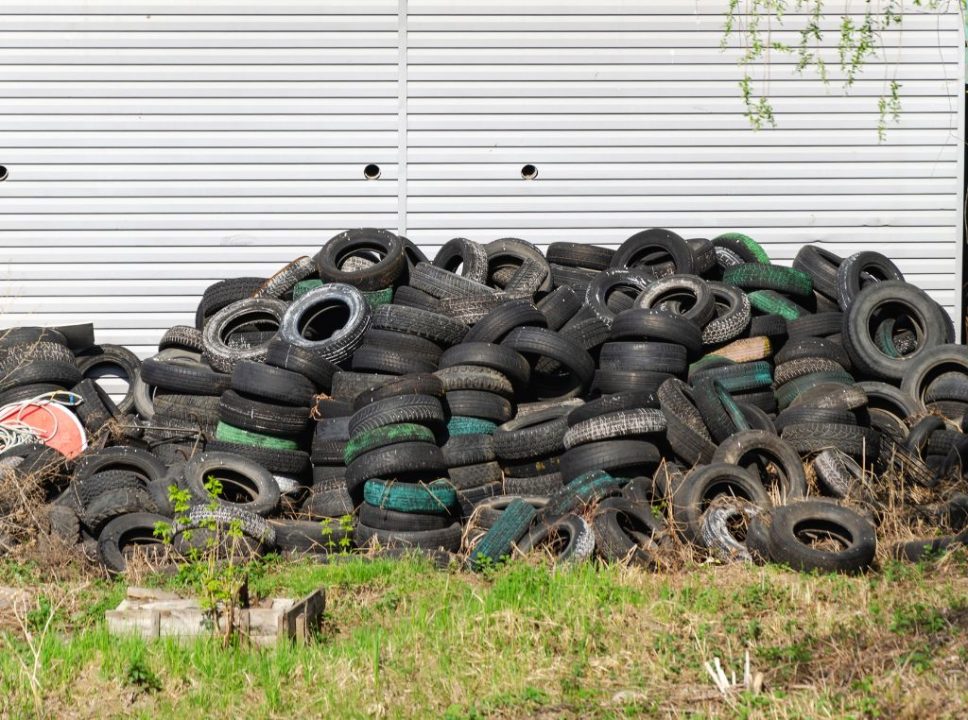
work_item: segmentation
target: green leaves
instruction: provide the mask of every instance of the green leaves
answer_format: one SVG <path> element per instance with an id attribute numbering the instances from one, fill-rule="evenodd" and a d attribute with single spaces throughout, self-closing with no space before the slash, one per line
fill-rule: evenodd
<path id="1" fill-rule="evenodd" d="M 747 119 L 754 130 L 777 125 L 773 107 L 768 95 L 770 68 L 773 53 L 796 57 L 796 72 L 801 73 L 812 67 L 823 85 L 830 85 L 827 65 L 820 52 L 822 48 L 833 47 L 823 26 L 831 26 L 822 0 L 729 0 L 725 15 L 720 46 L 724 51 L 733 44 L 743 50 L 738 62 L 744 73 L 739 85 Z M 842 77 L 842 88 L 846 93 L 862 73 L 869 60 L 884 52 L 883 32 L 903 24 L 903 6 L 901 0 L 866 0 L 861 20 L 855 20 L 856 15 L 842 15 L 836 31 L 836 50 Z M 900 85 L 893 77 L 885 80 L 885 92 L 878 100 L 877 134 L 880 141 L 885 141 L 888 120 L 899 125 L 901 112 Z M 791 22 L 799 23 L 797 44 L 791 46 L 771 38 L 771 32 L 789 29 L 785 22 L 788 7 L 795 13 Z M 944 0 L 914 0 L 914 5 L 926 12 L 945 12 L 950 4 Z M 750 69 L 757 65 L 764 66 L 764 77 L 758 89 Z M 961 0 L 961 9 L 966 8 L 966 0 Z"/>

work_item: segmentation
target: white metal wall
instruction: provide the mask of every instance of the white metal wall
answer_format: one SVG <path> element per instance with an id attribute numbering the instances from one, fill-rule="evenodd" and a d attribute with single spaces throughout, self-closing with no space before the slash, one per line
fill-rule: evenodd
<path id="1" fill-rule="evenodd" d="M 843 254 L 870 247 L 894 257 L 908 276 L 957 313 L 961 247 L 963 33 L 959 15 L 907 14 L 902 31 L 887 34 L 887 61 L 898 64 L 904 111 L 901 128 L 889 127 L 887 141 L 878 143 L 876 105 L 886 88 L 886 58 L 872 61 L 847 97 L 838 91 L 835 46 L 827 54 L 834 82 L 828 90 L 811 76 L 798 77 L 781 57 L 772 68 L 770 89 L 780 128 L 753 133 L 742 113 L 736 52 L 719 50 L 725 0 L 532 0 L 477 2 L 430 0 L 46 0 L 42 3 L 7 0 L 0 7 L 0 157 L 11 175 L 0 187 L 0 310 L 3 324 L 96 321 L 101 341 L 125 342 L 146 354 L 165 326 L 188 320 L 203 287 L 218 277 L 267 273 L 346 227 L 372 225 L 400 229 L 429 251 L 456 234 L 484 241 L 513 234 L 543 244 L 560 239 L 615 245 L 639 228 L 664 225 L 691 237 L 741 229 L 766 244 L 773 258 L 788 262 L 802 242 L 824 241 Z M 382 166 L 381 180 L 365 182 L 361 168 L 371 162 Z M 519 169 L 528 162 L 538 166 L 538 179 L 522 181 Z"/>

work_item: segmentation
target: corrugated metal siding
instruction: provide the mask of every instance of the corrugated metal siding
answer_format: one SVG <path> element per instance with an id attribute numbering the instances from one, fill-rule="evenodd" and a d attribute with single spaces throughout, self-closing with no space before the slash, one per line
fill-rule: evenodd
<path id="1" fill-rule="evenodd" d="M 34 3 L 6 0 L 0 6 L 0 161 L 11 175 L 0 187 L 0 310 L 4 324 L 95 321 L 99 341 L 126 343 L 149 355 L 165 327 L 192 319 L 201 291 L 217 278 L 268 274 L 347 227 L 398 225 L 398 0 L 287 1 L 237 0 L 95 0 Z M 367 162 L 381 165 L 381 180 L 366 182 L 362 171 Z"/>
<path id="2" fill-rule="evenodd" d="M 50 0 L 41 4 L 7 0 L 0 8 L 0 158 L 11 178 L 0 186 L 0 296 L 3 323 L 96 321 L 100 340 L 126 342 L 146 354 L 165 326 L 188 320 L 203 287 L 221 276 L 267 274 L 289 259 L 311 251 L 342 228 L 369 225 L 400 229 L 430 252 L 455 234 L 483 241 L 514 234 L 543 244 L 560 239 L 616 245 L 635 230 L 659 224 L 694 237 L 738 228 L 767 244 L 773 257 L 787 262 L 802 242 L 823 241 L 844 254 L 866 247 L 882 250 L 954 312 L 960 265 L 963 34 L 959 15 L 907 14 L 901 31 L 886 34 L 887 56 L 903 86 L 903 122 L 878 143 L 876 105 L 886 86 L 884 58 L 872 61 L 846 97 L 838 90 L 835 46 L 827 52 L 833 83 L 828 89 L 811 76 L 799 77 L 781 56 L 772 67 L 770 91 L 780 128 L 754 133 L 749 128 L 738 92 L 737 51 L 720 51 L 723 1 L 529 0 L 481 3 L 404 0 L 256 2 L 252 0 Z M 380 181 L 362 180 L 362 167 L 373 161 L 383 168 Z M 519 177 L 525 162 L 539 167 L 534 182 Z"/>
<path id="3" fill-rule="evenodd" d="M 409 0 L 408 228 L 410 235 L 435 245 L 456 234 L 479 239 L 507 233 L 544 243 L 561 239 L 615 245 L 640 227 L 665 226 L 694 237 L 731 229 L 743 230 L 767 245 L 773 259 L 789 261 L 803 242 L 823 241 L 842 254 L 873 247 L 892 256 L 909 276 L 954 312 L 960 265 L 961 139 L 959 104 L 963 92 L 961 19 L 956 11 L 944 16 L 908 13 L 902 31 L 886 33 L 887 59 L 898 64 L 904 110 L 901 127 L 890 127 L 884 144 L 877 138 L 877 99 L 886 89 L 884 58 L 872 61 L 846 97 L 839 91 L 836 47 L 838 2 L 824 5 L 831 18 L 827 58 L 833 84 L 827 89 L 815 77 L 793 73 L 790 58 L 775 56 L 769 91 L 780 127 L 755 133 L 750 130 L 739 94 L 738 50 L 720 51 L 725 2 L 499 1 L 481 5 L 435 0 Z M 519 178 L 524 163 L 537 165 L 539 177 L 530 183 Z M 796 43 L 794 34 L 773 33 L 772 40 Z"/>

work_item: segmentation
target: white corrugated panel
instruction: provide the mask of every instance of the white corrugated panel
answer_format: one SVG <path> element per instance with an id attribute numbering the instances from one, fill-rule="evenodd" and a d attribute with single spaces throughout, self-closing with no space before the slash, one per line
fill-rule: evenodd
<path id="1" fill-rule="evenodd" d="M 789 263 L 801 243 L 821 241 L 843 255 L 864 248 L 886 251 L 916 281 L 954 312 L 960 307 L 961 203 L 963 36 L 958 10 L 943 14 L 906 13 L 902 30 L 884 33 L 885 55 L 873 59 L 846 96 L 840 89 L 836 39 L 843 3 L 826 3 L 828 44 L 818 52 L 828 62 L 832 83 L 827 88 L 810 73 L 796 74 L 791 58 L 775 54 L 769 89 L 779 128 L 751 132 L 739 93 L 738 50 L 721 51 L 724 1 L 644 2 L 561 0 L 498 0 L 485 4 L 440 0 L 408 0 L 408 130 L 407 234 L 434 246 L 456 235 L 482 240 L 513 234 L 544 244 L 560 239 L 615 246 L 639 228 L 664 225 L 688 236 L 709 236 L 727 230 L 743 230 L 767 246 L 772 258 Z M 877 107 L 896 62 L 904 111 L 900 127 L 888 126 L 887 141 L 878 142 Z M 796 44 L 797 18 L 788 16 L 787 31 L 775 29 L 769 40 Z M 537 180 L 521 180 L 521 167 L 529 163 L 538 166 Z"/>
<path id="2" fill-rule="evenodd" d="M 191 322 L 202 290 L 217 279 L 234 276 L 267 276 L 348 226 L 398 226 L 398 149 L 399 9 L 397 0 L 352 0 L 265 2 L 258 0 L 166 0 L 159 2 L 100 0 L 29 3 L 6 0 L 0 7 L 0 159 L 10 176 L 0 187 L 0 315 L 3 325 L 94 321 L 100 342 L 123 342 L 145 355 L 171 324 Z M 383 173 L 378 181 L 365 181 L 363 167 L 377 162 Z"/>
<path id="3" fill-rule="evenodd" d="M 691 238 L 742 229 L 766 245 L 773 258 L 788 263 L 802 243 L 822 241 L 843 255 L 867 247 L 884 251 L 916 282 L 956 313 L 960 305 L 963 35 L 959 14 L 907 13 L 901 31 L 884 33 L 885 54 L 872 59 L 847 95 L 840 90 L 835 37 L 842 3 L 827 3 L 830 85 L 794 72 L 790 58 L 774 57 L 769 89 L 780 127 L 753 133 L 743 115 L 736 50 L 721 51 L 723 0 L 493 0 L 487 3 L 450 0 L 49 0 L 6 0 L 0 7 L 0 162 L 11 174 L 0 186 L 0 325 L 95 321 L 101 342 L 122 342 L 147 355 L 165 327 L 190 321 L 201 290 L 218 278 L 269 274 L 347 227 L 376 226 L 401 230 L 431 253 L 458 234 L 482 241 L 515 234 L 544 246 L 558 239 L 616 245 L 640 228 L 663 225 Z M 902 83 L 903 122 L 877 141 L 877 104 L 890 76 Z M 370 162 L 381 165 L 379 181 L 364 181 L 361 169 Z M 519 172 L 527 162 L 538 166 L 538 179 L 525 182 Z M 795 33 L 778 29 L 770 39 L 795 43 Z"/>

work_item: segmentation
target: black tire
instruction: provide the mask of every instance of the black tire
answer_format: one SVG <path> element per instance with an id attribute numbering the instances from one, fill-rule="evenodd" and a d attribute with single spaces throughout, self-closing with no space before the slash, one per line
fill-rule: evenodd
<path id="1" fill-rule="evenodd" d="M 212 508 L 207 505 L 195 505 L 190 508 L 186 517 L 176 523 L 173 544 L 175 550 L 187 556 L 191 549 L 203 551 L 215 550 L 217 557 L 227 557 L 231 546 L 235 558 L 261 555 L 275 547 L 276 538 L 274 530 L 264 518 L 249 511 L 223 506 Z M 227 531 L 234 526 L 240 529 L 242 537 L 238 538 Z M 212 523 L 217 527 L 215 536 L 208 528 Z M 218 546 L 212 547 L 212 542 L 217 539 L 221 541 Z M 192 530 L 190 537 L 185 531 Z"/>
<path id="2" fill-rule="evenodd" d="M 371 310 L 363 294 L 353 286 L 336 283 L 311 290 L 290 305 L 282 318 L 279 329 L 279 337 L 289 344 L 309 350 L 332 363 L 337 364 L 347 360 L 362 343 L 364 334 L 370 325 Z"/>
<path id="3" fill-rule="evenodd" d="M 585 306 L 591 310 L 599 320 L 607 326 L 611 325 L 618 312 L 629 309 L 656 278 L 650 273 L 618 268 L 612 268 L 598 274 L 591 282 L 586 290 L 585 301 Z M 613 309 L 610 305 L 610 300 L 625 290 L 631 290 L 635 294 L 631 298 L 632 302 L 623 307 Z"/>
<path id="4" fill-rule="evenodd" d="M 350 516 L 354 513 L 355 505 L 346 487 L 339 487 L 327 489 L 318 489 L 314 487 L 303 502 L 300 509 L 300 516 L 320 520 Z"/>
<path id="5" fill-rule="evenodd" d="M 449 411 L 452 416 L 472 417 L 484 419 L 499 423 L 507 422 L 513 415 L 513 406 L 508 400 L 501 396 L 493 393 L 469 390 L 448 392 L 445 399 Z"/>
<path id="6" fill-rule="evenodd" d="M 758 476 L 762 485 L 766 486 L 766 478 L 773 474 L 765 472 L 767 464 L 771 463 L 778 469 L 779 495 L 784 502 L 788 500 L 805 496 L 807 491 L 805 471 L 800 457 L 794 447 L 774 434 L 757 430 L 747 430 L 735 434 L 721 442 L 713 456 L 713 462 L 743 466 L 750 473 Z"/>
<path id="7" fill-rule="evenodd" d="M 79 514 L 81 521 L 91 534 L 97 537 L 108 522 L 120 516 L 139 512 L 157 513 L 158 509 L 151 495 L 144 489 L 123 488 L 102 493 L 95 497 Z"/>
<path id="8" fill-rule="evenodd" d="M 436 360 L 431 356 L 422 356 L 412 353 L 403 353 L 387 349 L 364 345 L 356 349 L 352 358 L 351 366 L 354 371 L 363 372 L 372 372 L 399 375 L 434 372 L 438 367 Z"/>
<path id="9" fill-rule="evenodd" d="M 104 470 L 83 478 L 75 479 L 65 492 L 63 498 L 71 507 L 80 510 L 88 506 L 99 496 L 104 493 L 125 490 L 146 490 L 149 483 L 144 477 L 125 470 Z"/>
<path id="10" fill-rule="evenodd" d="M 741 336 L 750 324 L 751 316 L 751 308 L 750 301 L 747 295 L 739 289 L 723 283 L 711 282 L 707 283 L 715 300 L 715 315 L 705 326 L 702 331 L 702 342 L 707 345 L 715 345 L 724 343 Z"/>
<path id="11" fill-rule="evenodd" d="M 232 390 L 247 396 L 278 404 L 302 408 L 311 406 L 316 393 L 313 384 L 304 376 L 295 372 L 265 364 L 248 361 L 241 361 L 233 369 L 230 382 Z"/>
<path id="12" fill-rule="evenodd" d="M 199 353 L 203 352 L 204 346 L 202 332 L 195 327 L 182 325 L 177 325 L 166 330 L 158 344 L 158 351 L 172 348 Z"/>
<path id="13" fill-rule="evenodd" d="M 219 311 L 233 303 L 253 296 L 265 281 L 265 278 L 257 278 L 248 277 L 222 280 L 211 285 L 204 291 L 195 315 L 195 328 L 202 331 L 206 322 Z"/>
<path id="14" fill-rule="evenodd" d="M 123 574 L 127 568 L 127 556 L 125 551 L 133 546 L 163 546 L 163 540 L 155 534 L 155 528 L 159 523 L 170 524 L 172 519 L 161 514 L 146 512 L 135 512 L 116 517 L 105 525 L 98 536 L 97 547 L 98 560 L 110 573 Z"/>
<path id="15" fill-rule="evenodd" d="M 619 370 L 648 371 L 684 375 L 688 366 L 686 350 L 682 345 L 662 342 L 609 342 L 602 345 L 599 357 L 599 367 L 603 370 Z"/>
<path id="16" fill-rule="evenodd" d="M 665 417 L 660 410 L 652 408 L 635 408 L 617 411 L 597 416 L 570 426 L 563 440 L 564 444 L 567 449 L 592 442 L 660 433 L 664 433 L 666 426 Z"/>
<path id="17" fill-rule="evenodd" d="M 0 329 L 0 351 L 18 345 L 35 345 L 39 343 L 55 343 L 69 349 L 69 345 L 66 337 L 56 329 L 47 327 L 26 326 Z"/>
<path id="18" fill-rule="evenodd" d="M 392 445 L 360 456 L 347 468 L 346 475 L 347 488 L 354 500 L 362 496 L 363 486 L 368 480 L 377 478 L 391 480 L 406 476 L 420 475 L 431 480 L 435 480 L 446 475 L 446 464 L 438 447 L 430 443 L 422 442 L 408 442 Z"/>
<path id="19" fill-rule="evenodd" d="M 230 387 L 231 376 L 214 370 L 198 359 L 196 355 L 177 350 L 167 349 L 142 362 L 140 377 L 145 386 L 160 388 L 174 393 L 212 396 L 219 395 Z M 139 412 L 143 413 L 136 390 L 134 400 L 138 405 Z"/>
<path id="20" fill-rule="evenodd" d="M 786 425 L 781 433 L 781 438 L 787 441 L 801 454 L 817 452 L 828 449 L 839 449 L 854 458 L 860 460 L 865 459 L 869 460 L 878 457 L 881 444 L 880 434 L 873 429 L 850 425 L 801 423 Z"/>
<path id="21" fill-rule="evenodd" d="M 427 373 L 409 375 L 380 384 L 358 394 L 353 402 L 353 410 L 357 411 L 375 402 L 393 397 L 420 395 L 426 395 L 436 397 L 443 397 L 445 390 L 444 384 L 435 374 Z"/>
<path id="22" fill-rule="evenodd" d="M 567 286 L 560 286 L 534 305 L 544 315 L 549 329 L 558 330 L 563 326 L 581 309 L 583 295 L 579 296 L 573 289 Z"/>
<path id="23" fill-rule="evenodd" d="M 809 275 L 812 279 L 815 291 L 832 300 L 836 301 L 838 297 L 837 284 L 838 284 L 837 273 L 839 267 L 843 261 L 841 257 L 817 245 L 804 244 L 800 249 L 792 262 L 793 267 Z"/>
<path id="24" fill-rule="evenodd" d="M 494 289 L 486 285 L 427 262 L 417 264 L 410 272 L 409 285 L 442 301 L 442 308 L 444 302 L 454 299 L 470 299 L 485 298 L 491 296 L 495 293 Z"/>
<path id="25" fill-rule="evenodd" d="M 405 354 L 414 354 L 431 358 L 435 361 L 438 361 L 444 349 L 437 344 L 423 338 L 398 332 L 379 330 L 371 328 L 364 335 L 362 347 L 376 347 L 394 351 Z"/>
<path id="26" fill-rule="evenodd" d="M 838 311 L 831 312 L 821 312 L 803 315 L 787 322 L 788 336 L 792 339 L 802 337 L 827 337 L 841 333 L 843 326 L 843 313 Z"/>
<path id="27" fill-rule="evenodd" d="M 72 387 L 83 379 L 80 370 L 75 366 L 73 359 L 69 362 L 50 360 L 30 360 L 25 363 L 21 357 L 8 357 L 6 362 L 0 362 L 0 392 L 5 392 L 21 386 L 43 384 L 49 384 L 58 386 L 62 388 Z"/>
<path id="28" fill-rule="evenodd" d="M 668 230 L 657 228 L 637 232 L 618 247 L 610 263 L 610 268 L 624 268 L 628 269 L 647 268 L 667 260 L 671 261 L 674 268 L 672 273 L 691 274 L 695 272 L 695 260 L 689 243 L 678 235 Z"/>
<path id="29" fill-rule="evenodd" d="M 442 347 L 449 347 L 462 341 L 468 330 L 467 326 L 448 317 L 416 308 L 394 305 L 382 305 L 373 313 L 372 326 L 377 329 L 388 330 L 415 335 L 431 341 Z"/>
<path id="30" fill-rule="evenodd" d="M 105 430 L 109 422 L 121 420 L 121 413 L 104 389 L 90 379 L 86 379 L 72 387 L 71 392 L 81 398 L 81 403 L 75 406 L 75 411 L 89 435 L 95 435 Z M 0 398 L 0 408 L 5 403 Z"/>
<path id="31" fill-rule="evenodd" d="M 499 343 L 513 329 L 524 326 L 544 328 L 548 326 L 547 318 L 530 300 L 526 299 L 506 301 L 491 310 L 469 330 L 463 340 L 463 344 L 476 343 Z"/>
<path id="32" fill-rule="evenodd" d="M 134 473 L 144 480 L 144 484 L 163 478 L 167 473 L 167 466 L 147 451 L 127 446 L 120 446 L 99 450 L 81 457 L 75 465 L 74 482 L 83 481 L 93 475 L 109 470 L 122 470 Z"/>
<path id="33" fill-rule="evenodd" d="M 723 495 L 740 497 L 763 509 L 769 509 L 772 505 L 767 492 L 760 480 L 744 469 L 726 463 L 713 463 L 695 468 L 686 475 L 678 486 L 674 488 L 672 498 L 673 516 L 677 525 L 677 530 L 686 541 L 702 546 L 702 516 L 714 498 Z"/>
<path id="34" fill-rule="evenodd" d="M 246 327 L 262 332 L 273 333 L 279 329 L 288 305 L 280 300 L 264 298 L 250 298 L 233 303 L 220 310 L 207 321 L 203 333 L 204 350 L 203 357 L 216 371 L 227 373 L 241 360 L 250 360 L 261 361 L 265 359 L 268 341 L 272 339 L 271 335 L 252 343 L 237 344 L 232 342 L 232 338 L 241 328 Z"/>
<path id="35" fill-rule="evenodd" d="M 593 530 L 588 521 L 577 515 L 567 515 L 549 523 L 542 523 L 530 530 L 517 545 L 517 550 L 525 556 L 537 550 L 544 549 L 551 552 L 556 562 L 577 562 L 587 560 L 592 556 L 595 546 L 595 538 Z"/>
<path id="36" fill-rule="evenodd" d="M 441 449 L 445 463 L 451 468 L 490 462 L 496 459 L 491 435 L 474 434 L 450 437 Z"/>
<path id="37" fill-rule="evenodd" d="M 549 358 L 570 371 L 571 378 L 564 387 L 551 387 L 539 385 L 537 377 L 532 380 L 531 389 L 534 395 L 540 399 L 564 399 L 581 395 L 590 385 L 595 369 L 595 363 L 589 353 L 576 343 L 561 334 L 543 328 L 529 327 L 519 327 L 507 335 L 502 344 L 520 353 L 529 359 Z"/>
<path id="38" fill-rule="evenodd" d="M 566 266 L 583 268 L 601 271 L 607 269 L 615 253 L 612 249 L 583 243 L 561 242 L 554 242 L 548 246 L 547 257 L 548 263 L 555 263 Z"/>
<path id="39" fill-rule="evenodd" d="M 301 256 L 287 264 L 265 281 L 253 295 L 255 297 L 284 298 L 291 298 L 293 289 L 302 281 L 312 278 L 318 274 L 314 261 L 309 256 Z"/>
<path id="40" fill-rule="evenodd" d="M 462 536 L 462 530 L 459 522 L 455 522 L 445 528 L 437 530 L 409 531 L 385 530 L 369 527 L 361 523 L 357 524 L 354 533 L 354 537 L 357 547 L 367 547 L 376 542 L 379 546 L 392 548 L 396 547 L 415 548 L 430 550 L 442 549 L 451 552 L 457 552 L 460 548 Z"/>
<path id="41" fill-rule="evenodd" d="M 291 450 L 280 450 L 252 445 L 238 444 L 214 440 L 206 443 L 206 450 L 240 455 L 254 461 L 273 473 L 289 475 L 301 475 L 308 471 L 309 465 L 309 455 L 303 451 Z"/>
<path id="42" fill-rule="evenodd" d="M 133 393 L 136 381 L 141 372 L 141 361 L 134 353 L 123 347 L 115 345 L 99 345 L 86 351 L 84 355 L 77 358 L 77 366 L 85 378 L 94 380 L 104 375 L 105 368 L 120 368 L 122 377 L 128 385 L 124 396 L 117 406 L 123 414 L 133 411 L 134 401 Z"/>
<path id="43" fill-rule="evenodd" d="M 408 285 L 404 285 L 399 287 L 394 291 L 393 304 L 400 306 L 411 307 L 435 313 L 439 311 L 440 301 L 436 298 L 420 290 L 413 288 Z"/>
<path id="44" fill-rule="evenodd" d="M 554 263 L 549 263 L 554 285 L 558 288 L 565 287 L 571 288 L 575 292 L 579 294 L 583 298 L 592 279 L 596 276 L 599 271 L 572 267 Z"/>
<path id="45" fill-rule="evenodd" d="M 493 369 L 474 365 L 457 365 L 436 371 L 435 375 L 441 382 L 446 392 L 466 390 L 474 390 L 494 393 L 507 398 L 514 398 L 515 392 L 511 380 L 504 374 Z"/>
<path id="46" fill-rule="evenodd" d="M 904 281 L 904 276 L 894 263 L 885 256 L 880 253 L 872 251 L 863 251 L 854 254 L 843 260 L 838 267 L 836 281 L 836 294 L 832 297 L 837 300 L 842 310 L 847 311 L 856 300 L 862 289 L 875 283 L 883 281 Z"/>
<path id="47" fill-rule="evenodd" d="M 339 553 L 347 548 L 346 539 L 352 540 L 352 528 L 346 528 L 338 521 L 313 521 L 286 519 L 284 520 L 270 520 L 269 524 L 275 532 L 277 549 L 281 552 L 302 553 Z"/>
<path id="48" fill-rule="evenodd" d="M 623 410 L 629 410 L 639 408 L 659 408 L 659 397 L 653 392 L 645 392 L 627 391 L 606 395 L 585 403 L 572 410 L 567 417 L 569 427 L 573 426 L 599 416 Z"/>
<path id="49" fill-rule="evenodd" d="M 496 462 L 488 462 L 472 465 L 449 468 L 448 475 L 451 483 L 458 492 L 503 481 L 504 475 L 500 465 Z"/>
<path id="50" fill-rule="evenodd" d="M 560 471 L 543 475 L 524 477 L 515 477 L 505 474 L 502 486 L 504 494 L 509 495 L 534 496 L 542 496 L 547 497 L 562 488 L 564 484 Z"/>
<path id="51" fill-rule="evenodd" d="M 636 440 L 609 440 L 586 444 L 569 449 L 561 456 L 561 471 L 564 481 L 567 483 L 585 473 L 594 470 L 603 470 L 615 476 L 630 477 L 651 473 L 662 459 L 656 445 L 649 442 Z"/>
<path id="52" fill-rule="evenodd" d="M 622 562 L 632 565 L 654 568 L 657 564 L 656 552 L 667 531 L 664 522 L 655 516 L 649 504 L 633 502 L 625 498 L 611 497 L 598 504 L 592 521 L 596 540 L 596 549 L 600 557 L 607 562 Z"/>
<path id="53" fill-rule="evenodd" d="M 775 359 L 777 364 L 781 364 L 807 358 L 822 358 L 834 361 L 847 370 L 851 369 L 851 361 L 843 345 L 828 338 L 815 338 L 802 337 L 790 339 L 776 354 Z"/>
<path id="54" fill-rule="evenodd" d="M 444 411 L 439 399 L 433 396 L 416 394 L 404 396 L 394 396 L 373 402 L 354 413 L 349 422 L 350 437 L 365 431 L 392 424 L 403 423 L 414 423 L 426 425 L 437 431 L 442 431 L 445 421 Z"/>
<path id="55" fill-rule="evenodd" d="M 564 452 L 563 438 L 567 428 L 567 415 L 569 408 L 563 407 L 553 407 L 526 415 L 521 414 L 497 428 L 492 435 L 494 453 L 502 460 L 522 460 Z"/>
<path id="56" fill-rule="evenodd" d="M 621 370 L 604 369 L 596 371 L 590 394 L 613 394 L 627 390 L 638 392 L 656 392 L 658 388 L 664 381 L 673 376 L 669 373 L 655 372 L 644 370 Z"/>
<path id="57" fill-rule="evenodd" d="M 196 455 L 186 463 L 183 471 L 184 485 L 199 503 L 214 503 L 221 507 L 242 510 L 259 515 L 267 515 L 276 510 L 280 501 L 280 493 L 278 485 L 268 470 L 257 463 L 242 456 L 218 452 L 207 451 Z M 205 486 L 210 477 L 218 478 L 223 488 L 222 494 L 213 498 Z"/>
<path id="58" fill-rule="evenodd" d="M 908 369 L 901 382 L 901 391 L 922 405 L 926 402 L 926 392 L 934 380 L 945 373 L 956 373 L 952 377 L 956 379 L 955 386 L 959 388 L 956 394 L 961 397 L 946 397 L 945 400 L 958 400 L 962 397 L 968 398 L 968 349 L 959 345 L 943 345 L 925 351 Z"/>
<path id="59" fill-rule="evenodd" d="M 633 309 L 618 314 L 612 324 L 609 334 L 609 339 L 615 341 L 621 340 L 636 341 L 654 341 L 681 344 L 694 356 L 701 352 L 703 343 L 699 326 L 685 317 L 655 310 Z"/>
<path id="60" fill-rule="evenodd" d="M 243 396 L 233 390 L 229 390 L 222 394 L 219 404 L 219 420 L 252 432 L 281 436 L 289 436 L 298 437 L 307 430 L 310 420 L 310 407 L 296 407 L 266 403 Z"/>
<path id="61" fill-rule="evenodd" d="M 709 462 L 715 449 L 702 416 L 695 405 L 691 388 L 679 379 L 671 379 L 664 382 L 656 393 L 667 422 L 667 441 L 678 457 L 691 465 L 701 462 Z"/>
<path id="62" fill-rule="evenodd" d="M 309 348 L 293 345 L 277 337 L 268 343 L 265 361 L 266 365 L 289 371 L 301 375 L 310 381 L 316 390 L 323 391 L 330 391 L 334 375 L 340 369 L 336 365 Z"/>
<path id="63" fill-rule="evenodd" d="M 530 366 L 527 360 L 519 353 L 507 346 L 481 342 L 464 342 L 450 348 L 443 353 L 440 360 L 440 368 L 447 368 L 459 365 L 479 366 L 496 370 L 510 379 L 512 383 L 518 387 L 526 386 L 530 377 Z"/>
<path id="64" fill-rule="evenodd" d="M 464 238 L 454 238 L 443 245 L 438 251 L 433 261 L 434 266 L 453 272 L 459 271 L 462 276 L 480 284 L 486 283 L 488 272 L 488 254 L 482 245 Z"/>
<path id="65" fill-rule="evenodd" d="M 541 251 L 533 244 L 517 238 L 502 238 L 484 245 L 488 256 L 489 280 L 499 268 L 518 268 L 527 258 L 540 265 L 547 265 L 547 261 Z M 553 281 L 550 271 L 538 289 L 547 293 L 553 289 Z"/>
<path id="66" fill-rule="evenodd" d="M 948 323 L 945 313 L 925 292 L 914 286 L 900 281 L 882 281 L 869 286 L 861 291 L 846 312 L 844 323 L 844 344 L 854 366 L 861 373 L 872 377 L 900 381 L 918 359 L 930 349 L 947 343 Z M 921 340 L 919 347 L 909 354 L 892 358 L 878 347 L 870 328 L 874 316 L 886 308 L 902 308 L 918 327 Z"/>
<path id="67" fill-rule="evenodd" d="M 359 523 L 370 528 L 388 531 L 403 532 L 418 532 L 444 529 L 450 527 L 454 521 L 454 517 L 450 514 L 438 514 L 395 511 L 363 502 L 359 508 Z"/>
<path id="68" fill-rule="evenodd" d="M 773 561 L 786 564 L 795 569 L 806 572 L 817 570 L 828 572 L 857 573 L 866 569 L 872 563 L 876 550 L 875 530 L 869 521 L 848 508 L 825 502 L 804 501 L 777 508 L 773 511 L 769 535 L 770 556 Z M 843 546 L 838 552 L 810 547 L 809 539 L 834 540 Z"/>
<path id="69" fill-rule="evenodd" d="M 642 292 L 635 302 L 635 307 L 651 309 L 664 309 L 687 318 L 703 328 L 716 316 L 716 305 L 714 295 L 706 282 L 694 275 L 669 275 L 654 281 Z"/>
<path id="70" fill-rule="evenodd" d="M 857 425 L 857 417 L 848 410 L 837 407 L 828 408 L 824 407 L 818 407 L 808 404 L 804 404 L 787 408 L 778 414 L 774 422 L 774 426 L 777 432 L 782 431 L 788 425 L 807 423 L 828 423 L 848 425 Z"/>
<path id="71" fill-rule="evenodd" d="M 345 283 L 363 291 L 373 291 L 393 286 L 404 271 L 407 263 L 404 244 L 400 237 L 386 230 L 366 228 L 345 231 L 331 238 L 314 258 L 320 278 L 331 283 Z M 343 270 L 343 263 L 350 257 L 362 257 L 376 261 L 365 267 L 348 271 Z"/>

